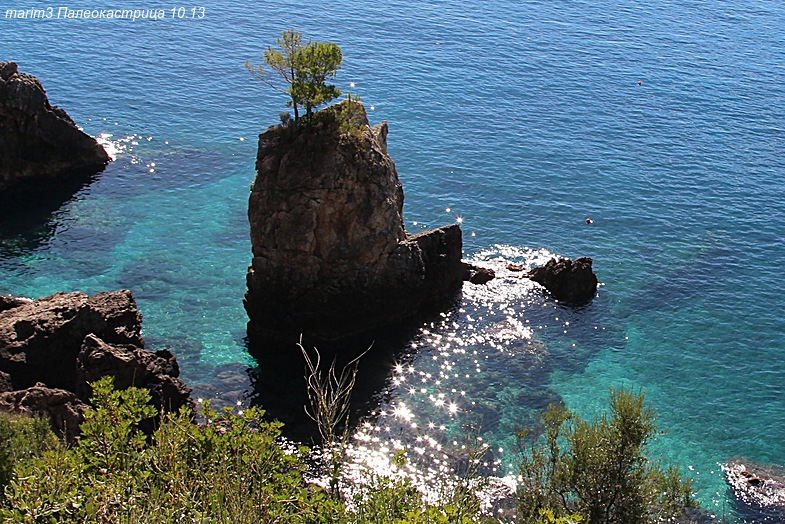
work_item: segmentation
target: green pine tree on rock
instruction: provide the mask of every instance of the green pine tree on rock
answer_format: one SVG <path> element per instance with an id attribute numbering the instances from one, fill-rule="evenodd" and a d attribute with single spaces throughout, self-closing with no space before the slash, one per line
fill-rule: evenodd
<path id="1" fill-rule="evenodd" d="M 277 91 L 285 93 L 291 97 L 286 106 L 293 108 L 295 121 L 300 120 L 299 107 L 305 107 L 306 116 L 310 117 L 314 109 L 333 100 L 341 95 L 341 91 L 328 82 L 335 77 L 342 64 L 342 51 L 336 43 L 303 41 L 302 34 L 291 29 L 284 32 L 277 41 L 278 49 L 269 46 L 264 53 L 264 60 L 267 67 L 246 61 L 245 66 L 249 73 Z"/>

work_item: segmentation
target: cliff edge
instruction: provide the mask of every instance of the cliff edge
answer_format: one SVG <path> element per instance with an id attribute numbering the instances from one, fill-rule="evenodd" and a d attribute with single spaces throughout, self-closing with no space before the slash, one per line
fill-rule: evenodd
<path id="1" fill-rule="evenodd" d="M 301 334 L 316 340 L 334 340 L 401 321 L 454 295 L 468 274 L 461 260 L 462 240 L 460 227 L 453 225 L 411 236 L 405 230 L 402 216 L 404 193 L 393 161 L 387 153 L 387 122 L 370 127 L 362 104 L 345 101 L 316 113 L 308 124 L 275 126 L 260 135 L 256 165 L 257 174 L 248 200 L 253 258 L 248 271 L 245 305 L 249 318 L 249 336 L 294 341 Z"/>

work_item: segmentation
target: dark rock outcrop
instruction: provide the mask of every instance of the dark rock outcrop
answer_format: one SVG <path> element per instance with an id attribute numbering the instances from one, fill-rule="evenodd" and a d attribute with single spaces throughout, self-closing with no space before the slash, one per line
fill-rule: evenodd
<path id="1" fill-rule="evenodd" d="M 315 340 L 334 340 L 381 326 L 392 325 L 454 295 L 468 273 L 461 262 L 462 242 L 460 227 L 453 225 L 411 236 L 405 231 L 402 214 L 404 194 L 393 161 L 387 153 L 387 125 L 385 121 L 371 129 L 361 104 L 344 102 L 316 113 L 311 126 L 275 126 L 260 135 L 256 166 L 257 172 L 249 202 L 253 259 L 248 273 L 245 305 L 249 316 L 249 333 L 252 338 L 295 340 L 301 332 Z M 348 119 L 356 125 L 350 133 L 340 127 Z"/>
<path id="2" fill-rule="evenodd" d="M 16 305 L 0 312 L 0 386 L 7 392 L 0 394 L 0 406 L 20 406 L 23 398 L 38 399 L 23 404 L 29 408 L 46 405 L 46 401 L 40 399 L 48 391 L 56 391 L 54 405 L 59 406 L 71 402 L 59 392 L 66 391 L 83 404 L 88 402 L 91 395 L 89 383 L 107 375 L 115 377 L 115 386 L 120 389 L 136 386 L 150 389 L 153 403 L 156 407 L 174 411 L 185 405 L 191 405 L 190 391 L 179 377 L 179 368 L 173 355 L 167 350 L 146 352 L 141 334 L 141 317 L 131 291 L 101 292 L 91 297 L 81 292 L 67 293 L 62 292 L 33 301 L 18 300 Z M 76 414 L 84 411 L 78 404 L 65 410 Z M 40 412 L 53 413 L 48 407 Z"/>
<path id="3" fill-rule="evenodd" d="M 158 409 L 170 412 L 175 411 L 189 402 L 189 391 L 179 378 L 179 367 L 173 354 L 167 349 L 151 352 L 131 344 L 108 344 L 93 334 L 87 334 L 77 357 L 76 378 L 77 394 L 82 398 L 89 398 L 92 393 L 89 384 L 105 376 L 113 376 L 116 389 L 125 389 L 133 386 L 146 388 L 150 391 L 152 404 Z"/>
<path id="4" fill-rule="evenodd" d="M 43 415 L 50 418 L 53 427 L 59 436 L 70 442 L 79 434 L 79 426 L 84 420 L 84 413 L 88 409 L 88 405 L 74 393 L 66 390 L 46 387 L 42 382 L 31 387 L 0 394 L 0 410 L 14 414 L 30 416 Z"/>
<path id="5" fill-rule="evenodd" d="M 595 296 L 598 284 L 598 280 L 592 269 L 592 258 L 582 257 L 573 261 L 567 258 L 558 259 L 553 257 L 544 266 L 532 269 L 528 274 L 529 278 L 545 287 L 557 300 L 568 305 L 581 305 L 587 303 Z"/>
<path id="6" fill-rule="evenodd" d="M 0 313 L 0 369 L 11 375 L 14 389 L 24 389 L 42 381 L 49 387 L 60 388 L 75 392 L 77 388 L 76 359 L 86 335 L 92 334 L 109 343 L 143 346 L 141 335 L 141 315 L 137 310 L 135 301 L 130 291 L 117 291 L 109 293 L 99 293 L 91 297 L 82 292 L 66 293 L 62 292 L 23 304 Z"/>
<path id="7" fill-rule="evenodd" d="M 33 76 L 18 72 L 16 62 L 0 62 L 0 192 L 34 188 L 40 189 L 40 184 L 71 183 L 74 178 L 81 178 L 102 170 L 110 160 L 105 150 L 94 139 L 82 132 L 64 110 L 50 104 L 39 80 Z"/>
<path id="8" fill-rule="evenodd" d="M 495 272 L 493 269 L 475 266 L 469 264 L 465 264 L 466 270 L 468 273 L 468 278 L 465 279 L 474 284 L 480 285 L 485 284 L 495 278 Z"/>
<path id="9" fill-rule="evenodd" d="M 0 296 L 0 312 L 17 307 L 31 301 L 27 299 L 8 296 Z"/>
<path id="10" fill-rule="evenodd" d="M 738 512 L 745 517 L 749 516 L 756 522 L 785 522 L 785 468 L 775 465 L 765 465 L 742 458 L 733 458 L 721 465 L 727 481 L 733 493 Z"/>

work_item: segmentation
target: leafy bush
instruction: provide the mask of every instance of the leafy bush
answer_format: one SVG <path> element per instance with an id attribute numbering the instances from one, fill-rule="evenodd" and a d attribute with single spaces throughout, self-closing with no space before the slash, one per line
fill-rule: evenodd
<path id="1" fill-rule="evenodd" d="M 50 428 L 49 422 L 41 417 L 32 418 L 15 416 L 0 412 L 0 498 L 2 497 L 5 486 L 9 483 L 13 476 L 14 469 L 17 463 L 37 457 L 48 451 L 60 446 L 59 442 Z"/>
<path id="2" fill-rule="evenodd" d="M 563 406 L 551 406 L 541 415 L 542 433 L 527 441 L 528 433 L 522 432 L 518 438 L 524 452 L 520 467 L 521 479 L 517 499 L 518 516 L 526 523 L 544 515 L 541 510 L 550 510 L 549 519 L 557 519 L 573 512 L 581 515 L 588 524 L 632 524 L 654 522 L 681 514 L 685 508 L 694 505 L 690 482 L 681 480 L 678 468 L 662 469 L 659 463 L 649 460 L 644 453 L 647 443 L 657 434 L 654 411 L 644 405 L 644 396 L 627 390 L 611 390 L 610 399 L 611 412 L 591 422 L 579 419 Z"/>
<path id="3" fill-rule="evenodd" d="M 140 432 L 137 424 L 152 415 L 148 392 L 137 388 L 115 391 L 110 378 L 93 383 L 93 407 L 82 427 L 81 441 L 70 449 L 59 443 L 43 419 L 0 417 L 0 478 L 6 490 L 0 504 L 0 519 L 4 522 L 242 523 L 275 522 L 300 523 L 369 523 L 376 524 L 429 523 L 458 524 L 499 522 L 482 514 L 475 485 L 467 478 L 446 484 L 439 503 L 428 501 L 408 480 L 387 478 L 367 471 L 363 483 L 352 490 L 324 489 L 304 481 L 306 448 L 285 451 L 279 444 L 280 424 L 263 421 L 261 409 L 234 410 L 228 407 L 216 412 L 205 401 L 200 412 L 205 423 L 196 425 L 189 410 L 162 416 L 159 429 L 149 438 Z M 693 502 L 689 484 L 681 479 L 677 468 L 664 469 L 644 456 L 645 444 L 656 435 L 653 411 L 644 406 L 643 396 L 626 391 L 611 391 L 611 413 L 589 423 L 576 418 L 567 408 L 551 406 L 542 416 L 542 434 L 520 436 L 524 452 L 517 498 L 518 522 L 543 524 L 596 523 L 645 523 L 676 515 Z M 394 464 L 403 466 L 403 452 L 395 457 Z"/>
<path id="4" fill-rule="evenodd" d="M 7 498 L 0 507 L 0 521 L 19 523 L 48 522 L 79 522 L 168 523 L 172 522 L 237 523 L 279 522 L 298 523 L 479 523 L 479 506 L 473 497 L 455 495 L 453 502 L 438 506 L 426 503 L 421 494 L 407 482 L 369 475 L 369 484 L 355 495 L 350 512 L 336 491 L 331 494 L 304 481 L 306 448 L 286 451 L 278 443 L 281 424 L 262 421 L 263 411 L 252 408 L 236 412 L 229 407 L 216 412 L 206 401 L 200 411 L 205 424 L 193 424 L 193 414 L 185 409 L 176 414 L 163 415 L 159 429 L 148 440 L 138 428 L 139 422 L 152 416 L 148 391 L 141 389 L 114 390 L 111 379 L 103 379 L 91 385 L 94 393 L 79 443 L 70 450 L 59 444 L 43 419 L 22 419 L 13 422 L 13 438 L 3 440 L 8 474 Z M 2 417 L 0 435 L 9 435 L 9 421 Z M 37 443 L 25 451 L 26 443 Z"/>
<path id="5" fill-rule="evenodd" d="M 38 457 L 16 463 L 16 474 L 6 489 L 7 498 L 0 514 L 4 522 L 203 522 L 250 523 L 282 521 L 300 523 L 337 522 L 344 513 L 343 506 L 325 495 L 321 490 L 303 483 L 302 450 L 289 455 L 275 442 L 280 434 L 280 424 L 261 422 L 262 411 L 254 408 L 235 414 L 230 408 L 216 413 L 207 404 L 202 413 L 208 422 L 204 426 L 192 423 L 192 414 L 185 410 L 165 417 L 148 445 L 137 424 L 149 416 L 148 391 L 135 388 L 114 392 L 110 378 L 93 383 L 93 408 L 82 426 L 82 439 L 72 450 L 59 446 Z"/>

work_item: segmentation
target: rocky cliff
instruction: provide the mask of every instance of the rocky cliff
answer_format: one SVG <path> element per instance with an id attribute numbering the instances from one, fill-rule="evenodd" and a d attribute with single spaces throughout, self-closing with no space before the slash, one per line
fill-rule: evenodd
<path id="1" fill-rule="evenodd" d="M 70 182 L 73 177 L 82 177 L 102 170 L 110 160 L 102 146 L 79 129 L 65 111 L 49 103 L 45 91 L 37 78 L 18 72 L 16 62 L 0 62 L 0 192 L 36 186 L 42 182 Z"/>
<path id="2" fill-rule="evenodd" d="M 43 413 L 51 416 L 57 430 L 66 437 L 73 437 L 91 396 L 90 384 L 103 376 L 113 376 L 118 390 L 131 386 L 143 387 L 150 390 L 153 404 L 159 409 L 175 411 L 184 405 L 191 405 L 190 391 L 179 377 L 179 368 L 174 356 L 166 349 L 153 352 L 145 350 L 141 332 L 141 317 L 131 292 L 125 290 L 97 294 L 91 297 L 83 293 L 59 293 L 36 300 L 1 298 L 0 303 L 0 409 L 20 413 Z M 153 429 L 151 420 L 146 429 Z"/>
<path id="3" fill-rule="evenodd" d="M 387 153 L 387 122 L 383 122 L 370 129 L 364 108 L 358 103 L 344 102 L 316 113 L 310 125 L 274 126 L 260 136 L 256 166 L 257 172 L 248 204 L 253 258 L 247 277 L 246 309 L 250 318 L 249 334 L 254 337 L 294 340 L 301 333 L 316 339 L 332 340 L 398 322 L 454 294 L 468 274 L 461 261 L 462 243 L 460 227 L 453 225 L 412 236 L 405 231 L 402 214 L 404 195 L 393 161 Z"/>

